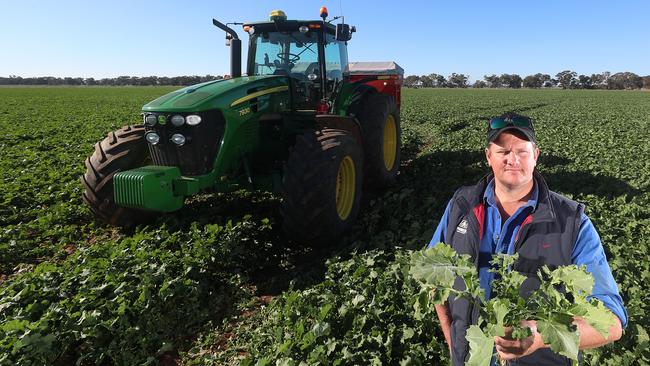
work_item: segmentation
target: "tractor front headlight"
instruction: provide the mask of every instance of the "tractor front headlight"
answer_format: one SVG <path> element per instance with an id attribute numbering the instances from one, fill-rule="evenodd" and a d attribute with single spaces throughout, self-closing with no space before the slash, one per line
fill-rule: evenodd
<path id="1" fill-rule="evenodd" d="M 160 137 L 157 133 L 153 132 L 148 132 L 145 136 L 146 141 L 152 144 L 152 145 L 156 145 L 160 141 Z"/>
<path id="2" fill-rule="evenodd" d="M 175 144 L 179 146 L 181 146 L 185 144 L 186 140 L 185 136 L 184 136 L 181 134 L 173 134 L 171 138 L 171 141 Z"/>
<path id="3" fill-rule="evenodd" d="M 174 115 L 173 117 L 172 115 L 171 121 L 172 125 L 178 127 L 184 124 L 185 123 L 185 119 L 183 116 L 179 115 Z"/>
<path id="4" fill-rule="evenodd" d="M 153 114 L 149 114 L 145 116 L 145 124 L 147 124 L 149 126 L 153 126 L 155 125 L 157 121 L 157 117 Z"/>
<path id="5" fill-rule="evenodd" d="M 201 117 L 198 115 L 188 115 L 185 120 L 186 120 L 186 123 L 191 126 L 195 126 L 199 124 L 201 121 Z"/>

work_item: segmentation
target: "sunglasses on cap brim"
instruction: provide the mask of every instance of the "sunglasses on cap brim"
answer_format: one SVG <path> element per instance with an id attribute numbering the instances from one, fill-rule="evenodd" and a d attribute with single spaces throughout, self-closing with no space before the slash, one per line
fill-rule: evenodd
<path id="1" fill-rule="evenodd" d="M 497 117 L 490 119 L 489 123 L 490 129 L 500 129 L 508 126 L 525 127 L 532 128 L 532 121 L 530 118 L 523 116 L 517 116 L 513 117 Z"/>

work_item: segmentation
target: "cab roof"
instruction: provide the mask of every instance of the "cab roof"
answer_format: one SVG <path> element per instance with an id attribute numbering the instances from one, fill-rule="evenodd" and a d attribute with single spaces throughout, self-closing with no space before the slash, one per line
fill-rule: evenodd
<path id="1" fill-rule="evenodd" d="M 248 22 L 243 24 L 243 27 L 250 26 L 255 28 L 255 33 L 265 32 L 286 31 L 297 31 L 300 26 L 313 26 L 317 25 L 321 27 L 325 24 L 325 29 L 328 34 L 334 35 L 336 31 L 336 27 L 329 23 L 325 23 L 321 20 L 280 20 L 276 21 L 270 21 Z"/>

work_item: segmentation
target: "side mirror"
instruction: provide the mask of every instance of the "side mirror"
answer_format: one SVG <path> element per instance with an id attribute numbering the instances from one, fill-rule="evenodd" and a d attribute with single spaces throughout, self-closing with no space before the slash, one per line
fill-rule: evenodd
<path id="1" fill-rule="evenodd" d="M 337 24 L 336 27 L 336 33 L 335 37 L 337 41 L 347 41 L 351 40 L 352 36 L 352 32 L 356 31 L 355 27 L 350 27 L 350 25 L 348 24 Z"/>

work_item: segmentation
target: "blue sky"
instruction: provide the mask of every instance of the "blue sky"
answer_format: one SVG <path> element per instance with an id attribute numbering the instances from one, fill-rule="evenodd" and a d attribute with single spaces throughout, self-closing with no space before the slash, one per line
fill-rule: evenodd
<path id="1" fill-rule="evenodd" d="M 642 75 L 650 75 L 650 1 L 572 1 L 568 0 L 524 1 L 383 1 L 344 0 L 262 1 L 205 1 L 137 0 L 90 1 L 62 0 L 56 1 L 0 0 L 0 76 L 114 77 L 122 75 L 138 76 L 221 75 L 229 72 L 229 50 L 224 44 L 224 34 L 211 24 L 212 17 L 224 22 L 265 20 L 272 9 L 283 9 L 291 19 L 317 19 L 320 5 L 328 6 L 330 16 L 343 14 L 358 29 L 349 45 L 350 61 L 395 61 L 403 67 L 407 75 L 437 73 L 447 76 L 454 72 L 469 75 L 471 80 L 482 79 L 485 74 L 516 73 L 523 76 L 539 72 L 553 75 L 567 68 L 583 74 L 629 71 Z"/>

